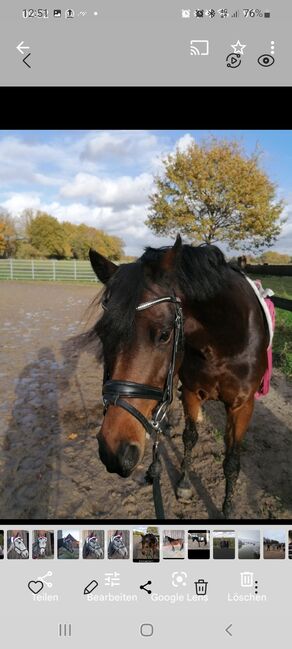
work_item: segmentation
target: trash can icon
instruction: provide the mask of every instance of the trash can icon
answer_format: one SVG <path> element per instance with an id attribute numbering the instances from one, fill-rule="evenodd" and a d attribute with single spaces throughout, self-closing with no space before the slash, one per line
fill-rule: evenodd
<path id="1" fill-rule="evenodd" d="M 194 582 L 195 584 L 195 588 L 197 596 L 198 595 L 205 595 L 207 594 L 207 590 L 208 582 L 206 582 L 202 579 L 198 579 L 200 580 Z"/>
<path id="2" fill-rule="evenodd" d="M 250 572 L 242 572 L 241 574 L 240 572 L 241 580 L 241 586 L 244 587 L 253 587 L 253 581 L 254 573 Z"/>

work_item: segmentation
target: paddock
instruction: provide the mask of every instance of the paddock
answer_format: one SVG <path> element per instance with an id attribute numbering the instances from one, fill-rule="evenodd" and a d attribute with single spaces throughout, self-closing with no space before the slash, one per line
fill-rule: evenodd
<path id="1" fill-rule="evenodd" d="M 144 460 L 131 477 L 125 479 L 108 473 L 98 457 L 96 432 L 102 421 L 102 405 L 101 392 L 103 368 L 96 358 L 95 347 L 82 348 L 77 338 L 96 318 L 96 312 L 90 319 L 86 309 L 99 290 L 98 285 L 65 284 L 39 282 L 3 281 L 0 285 L 0 318 L 2 357 L 0 368 L 0 468 L 1 480 L 0 509 L 2 519 L 99 518 L 109 519 L 154 518 L 152 489 L 144 480 L 145 472 L 151 461 L 151 443 L 148 442 Z M 292 449 L 291 420 L 292 387 L 279 370 L 275 370 L 269 395 L 256 402 L 254 415 L 243 445 L 241 471 L 235 492 L 233 516 L 239 519 L 292 518 Z M 223 404 L 211 402 L 204 409 L 204 421 L 198 425 L 199 440 L 194 451 L 191 477 L 194 493 L 193 503 L 183 504 L 176 499 L 175 488 L 183 453 L 181 435 L 183 423 L 180 401 L 175 397 L 172 418 L 174 436 L 164 437 L 162 443 L 162 491 L 166 516 L 173 519 L 220 519 L 225 485 L 222 466 L 224 455 L 223 437 L 225 414 Z"/>

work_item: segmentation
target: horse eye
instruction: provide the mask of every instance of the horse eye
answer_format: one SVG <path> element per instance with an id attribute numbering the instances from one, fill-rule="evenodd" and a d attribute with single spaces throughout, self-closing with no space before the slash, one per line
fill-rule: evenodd
<path id="1" fill-rule="evenodd" d="M 169 331 L 162 331 L 160 334 L 159 338 L 159 342 L 167 342 L 170 338 L 171 332 Z"/>

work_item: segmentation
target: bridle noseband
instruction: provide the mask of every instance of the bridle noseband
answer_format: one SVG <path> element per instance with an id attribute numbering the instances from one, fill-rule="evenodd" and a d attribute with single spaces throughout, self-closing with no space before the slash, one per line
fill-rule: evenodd
<path id="1" fill-rule="evenodd" d="M 164 388 L 162 389 L 130 381 L 109 379 L 107 370 L 105 367 L 103 389 L 102 389 L 104 409 L 104 415 L 110 405 L 118 406 L 126 410 L 139 421 L 150 436 L 154 437 L 156 445 L 158 442 L 158 434 L 162 432 L 162 423 L 166 415 L 167 409 L 173 398 L 173 382 L 177 353 L 183 349 L 183 317 L 180 297 L 174 296 L 167 296 L 143 303 L 136 307 L 136 311 L 142 311 L 160 303 L 171 302 L 175 307 L 174 332 L 172 356 Z M 137 409 L 132 405 L 127 402 L 121 397 L 149 399 L 158 401 L 150 421 Z M 103 308 L 108 309 L 103 303 Z"/>

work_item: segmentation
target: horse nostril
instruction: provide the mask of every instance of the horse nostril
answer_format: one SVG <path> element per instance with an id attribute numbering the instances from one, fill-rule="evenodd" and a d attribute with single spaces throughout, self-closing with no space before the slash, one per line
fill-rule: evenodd
<path id="1" fill-rule="evenodd" d="M 114 453 L 110 450 L 102 434 L 99 433 L 98 438 L 100 459 L 110 473 L 116 473 L 122 477 L 128 477 L 134 469 L 140 458 L 140 448 L 138 444 L 130 443 L 125 441 L 121 442 L 116 452 Z"/>
<path id="2" fill-rule="evenodd" d="M 139 461 L 140 453 L 139 447 L 135 444 L 131 444 L 127 442 L 123 442 L 120 446 L 118 450 L 117 457 L 119 465 L 118 473 L 123 477 L 128 477 L 138 462 Z"/>

